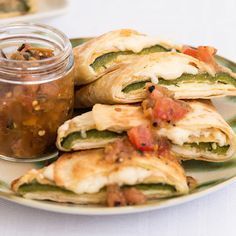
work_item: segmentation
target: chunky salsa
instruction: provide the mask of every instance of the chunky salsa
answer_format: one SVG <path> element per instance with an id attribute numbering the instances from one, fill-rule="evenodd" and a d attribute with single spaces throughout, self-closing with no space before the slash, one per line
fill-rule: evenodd
<path id="1" fill-rule="evenodd" d="M 73 104 L 73 81 L 72 68 L 57 79 L 49 82 L 30 84 L 20 84 L 0 82 L 0 154 L 8 157 L 25 158 L 32 158 L 50 152 L 55 142 L 57 129 L 63 122 L 71 117 Z M 24 44 L 19 47 L 17 51 L 10 55 L 3 55 L 12 60 L 20 60 L 29 61 L 42 60 L 54 56 L 53 50 L 45 48 L 40 48 L 34 47 L 28 44 Z"/>

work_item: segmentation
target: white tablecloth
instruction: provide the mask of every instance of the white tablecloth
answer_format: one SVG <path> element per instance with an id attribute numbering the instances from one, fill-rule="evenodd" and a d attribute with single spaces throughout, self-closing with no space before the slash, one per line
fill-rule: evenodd
<path id="1" fill-rule="evenodd" d="M 219 53 L 236 61 L 236 35 L 235 31 L 236 21 L 236 0 L 221 1 L 217 0 L 175 0 L 71 0 L 68 14 L 52 19 L 43 20 L 42 22 L 57 27 L 66 33 L 69 37 L 90 36 L 99 34 L 113 29 L 124 28 L 134 28 L 142 32 L 163 36 L 177 41 L 195 45 L 204 44 L 213 45 L 219 49 Z M 129 235 L 144 236 L 148 235 L 173 236 L 212 236 L 236 236 L 235 222 L 236 210 L 236 184 L 232 184 L 224 189 L 203 198 L 178 206 L 157 211 L 132 215 L 95 217 L 66 215 L 47 212 L 20 206 L 0 199 L 0 236 L 22 235 L 27 236 L 60 235 L 94 235 L 98 236 Z"/>

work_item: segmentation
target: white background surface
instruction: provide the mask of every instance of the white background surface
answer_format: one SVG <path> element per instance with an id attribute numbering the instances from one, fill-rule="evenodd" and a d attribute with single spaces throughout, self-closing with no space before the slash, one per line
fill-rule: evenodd
<path id="1" fill-rule="evenodd" d="M 142 32 L 166 37 L 178 42 L 196 45 L 203 44 L 213 45 L 219 49 L 218 53 L 236 61 L 236 0 L 230 0 L 163 0 L 71 0 L 68 14 L 57 18 L 40 21 L 54 26 L 65 32 L 69 37 L 92 36 L 114 29 L 123 28 L 134 28 Z M 60 236 L 81 235 L 85 236 L 90 235 L 102 236 L 127 235 L 144 236 L 148 235 L 163 236 L 232 236 L 236 236 L 236 183 L 213 194 L 186 204 L 162 210 L 133 215 L 97 217 L 85 216 L 75 216 L 52 213 L 19 206 L 0 199 L 0 236 L 22 235 L 27 236 L 34 236 L 53 235 Z"/>

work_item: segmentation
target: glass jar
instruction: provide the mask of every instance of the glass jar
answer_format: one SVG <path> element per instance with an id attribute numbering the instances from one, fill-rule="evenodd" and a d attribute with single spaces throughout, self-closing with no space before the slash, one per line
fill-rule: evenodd
<path id="1" fill-rule="evenodd" d="M 0 27 L 0 157 L 9 160 L 36 160 L 49 158 L 56 155 L 55 150 L 55 142 L 58 127 L 65 121 L 72 117 L 73 107 L 73 92 L 74 88 L 73 73 L 73 57 L 72 48 L 69 39 L 61 32 L 51 27 L 43 25 L 27 23 L 18 23 Z M 43 48 L 53 50 L 53 56 L 41 60 L 37 59 L 33 60 L 18 60 L 12 59 L 11 55 L 18 50 L 24 44 L 29 44 L 36 48 Z"/>

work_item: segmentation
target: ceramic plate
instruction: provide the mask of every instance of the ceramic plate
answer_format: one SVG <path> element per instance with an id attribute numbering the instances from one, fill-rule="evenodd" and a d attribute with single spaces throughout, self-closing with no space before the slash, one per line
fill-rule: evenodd
<path id="1" fill-rule="evenodd" d="M 116 208 L 110 208 L 98 206 L 84 206 L 69 204 L 61 204 L 48 201 L 38 201 L 25 199 L 14 194 L 9 188 L 11 181 L 24 174 L 28 170 L 32 168 L 40 168 L 47 164 L 47 162 L 29 163 L 14 163 L 0 160 L 0 197 L 7 200 L 23 205 L 50 211 L 65 213 L 83 215 L 100 215 L 133 213 L 146 211 L 163 208 L 184 203 L 213 192 L 235 181 L 236 181 L 236 157 L 230 161 L 222 163 L 209 163 L 201 161 L 187 161 L 183 163 L 187 173 L 187 175 L 192 176 L 197 180 L 199 184 L 197 188 L 191 193 L 189 195 L 176 197 L 163 200 L 159 200 L 151 201 L 144 205 L 140 206 L 132 206 Z M 230 98 L 216 99 L 213 101 L 218 110 L 233 128 L 236 132 L 236 98 Z M 217 59 L 220 63 L 236 71 L 236 64 L 222 57 L 218 56 Z M 73 46 L 83 43 L 86 39 L 73 39 L 72 42 Z"/>
<path id="2" fill-rule="evenodd" d="M 51 17 L 63 14 L 67 11 L 68 3 L 68 1 L 66 0 L 38 0 L 37 3 L 37 10 L 36 12 L 23 15 L 15 17 L 0 19 L 0 24 L 6 24 L 19 21 L 33 21 L 37 20 Z"/>

